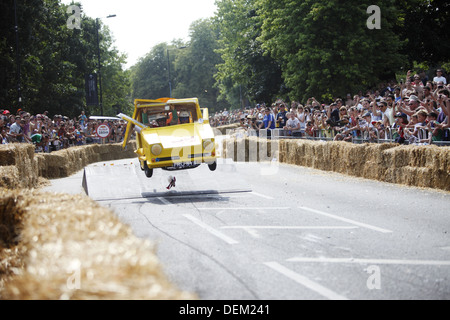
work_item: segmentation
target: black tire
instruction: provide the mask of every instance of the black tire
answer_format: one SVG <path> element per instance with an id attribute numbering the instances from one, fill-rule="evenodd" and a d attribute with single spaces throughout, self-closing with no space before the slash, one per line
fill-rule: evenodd
<path id="1" fill-rule="evenodd" d="M 215 171 L 217 167 L 217 163 L 215 160 L 212 164 L 208 164 L 208 166 L 211 171 Z"/>
<path id="2" fill-rule="evenodd" d="M 144 162 L 144 172 L 147 178 L 151 178 L 153 174 L 153 169 L 151 169 L 147 166 L 147 162 L 145 160 Z"/>

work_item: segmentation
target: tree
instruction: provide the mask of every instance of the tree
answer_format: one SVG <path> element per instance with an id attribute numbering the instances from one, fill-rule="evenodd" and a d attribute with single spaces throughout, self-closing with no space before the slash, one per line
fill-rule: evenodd
<path id="1" fill-rule="evenodd" d="M 450 29 L 450 2 L 443 0 L 402 0 L 399 4 L 401 11 L 400 20 L 401 24 L 398 26 L 397 31 L 401 38 L 407 41 L 402 51 L 407 57 L 407 62 L 408 66 L 412 66 L 414 61 L 421 62 L 431 65 L 439 65 L 445 62 L 450 62 L 450 43 L 448 33 Z"/>
<path id="2" fill-rule="evenodd" d="M 235 103 L 236 90 L 258 102 L 270 101 L 278 94 L 282 85 L 281 66 L 275 59 L 265 54 L 260 38 L 262 21 L 255 0 L 221 0 L 216 2 L 218 8 L 215 20 L 215 24 L 219 31 L 220 37 L 219 43 L 220 47 L 219 51 L 224 62 L 219 64 L 216 76 L 217 85 L 220 89 L 221 96 L 231 103 Z"/>
<path id="3" fill-rule="evenodd" d="M 165 43 L 160 43 L 152 48 L 152 50 L 144 57 L 139 60 L 132 70 L 132 95 L 133 99 L 139 98 L 140 99 L 154 99 L 164 97 L 169 97 L 168 61 L 167 53 L 168 45 Z"/>
<path id="4" fill-rule="evenodd" d="M 97 113 L 96 108 L 86 108 L 85 95 L 85 75 L 97 71 L 97 56 L 96 27 L 95 20 L 84 15 L 81 16 L 81 29 L 70 29 L 67 25 L 68 14 L 66 5 L 62 5 L 59 0 L 31 0 L 17 1 L 17 7 L 19 51 L 16 51 L 14 11 L 14 0 L 9 0 L 0 3 L 0 93 L 0 102 L 3 108 L 8 108 L 14 112 L 19 108 L 35 114 L 47 111 L 51 114 L 63 114 L 71 117 L 79 115 L 83 109 L 89 113 Z M 112 45 L 112 38 L 107 28 L 100 28 L 99 34 L 101 47 L 101 56 L 104 75 L 109 79 L 115 79 L 111 86 L 107 85 L 103 93 L 106 98 L 105 111 L 113 105 L 124 107 L 130 104 L 123 97 L 127 97 L 129 90 L 126 85 L 128 74 L 122 70 L 121 66 L 124 62 L 125 57 L 120 55 Z M 18 95 L 17 84 L 20 79 L 22 102 L 18 104 Z M 74 4 L 82 7 L 79 3 Z"/>
<path id="5" fill-rule="evenodd" d="M 402 55 L 398 53 L 402 44 L 393 29 L 397 22 L 397 10 L 390 0 L 378 1 L 381 12 L 381 30 L 372 30 L 367 27 L 368 14 L 366 9 L 372 4 L 367 1 L 307 0 L 287 0 L 281 1 L 257 0 L 259 12 L 263 22 L 260 40 L 273 57 L 282 62 L 283 76 L 287 86 L 291 89 L 290 98 L 296 100 L 304 100 L 313 96 L 324 99 L 331 99 L 337 96 L 342 96 L 349 92 L 354 93 L 375 85 L 387 78 L 392 78 L 395 71 L 401 65 Z"/>
<path id="6" fill-rule="evenodd" d="M 175 98 L 198 97 L 201 105 L 207 107 L 212 111 L 224 107 L 217 100 L 219 94 L 218 90 L 214 85 L 214 75 L 217 71 L 216 65 L 221 62 L 220 56 L 216 51 L 218 47 L 217 34 L 213 27 L 210 19 L 204 19 L 193 22 L 190 27 L 190 40 L 186 45 L 184 49 L 176 50 L 178 51 L 174 66 L 174 70 L 176 74 L 176 81 L 173 95 Z"/>

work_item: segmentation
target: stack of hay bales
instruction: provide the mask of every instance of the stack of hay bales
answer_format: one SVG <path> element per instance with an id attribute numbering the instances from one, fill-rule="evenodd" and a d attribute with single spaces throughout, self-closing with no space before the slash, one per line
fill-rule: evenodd
<path id="1" fill-rule="evenodd" d="M 223 140 L 224 157 L 231 158 L 237 161 L 260 161 L 261 149 L 279 159 L 280 163 L 309 167 L 320 170 L 337 172 L 343 174 L 375 180 L 412 186 L 433 188 L 450 191 L 450 147 L 400 145 L 392 143 L 374 144 L 354 144 L 346 142 L 330 142 L 303 140 L 298 139 L 290 140 L 279 140 L 273 141 L 254 138 L 247 138 L 239 139 L 231 138 Z M 256 155 L 253 145 L 257 144 Z"/>
<path id="2" fill-rule="evenodd" d="M 183 299 L 197 299 L 195 295 L 179 290 L 168 281 L 155 254 L 155 249 L 149 242 L 135 237 L 129 227 L 122 224 L 113 212 L 100 206 L 85 195 L 70 195 L 42 192 L 34 189 L 42 176 L 49 178 L 59 178 L 67 176 L 94 162 L 134 157 L 134 144 L 129 145 L 129 151 L 124 152 L 120 145 L 93 145 L 62 150 L 51 154 L 34 154 L 34 146 L 25 144 L 0 145 L 0 172 L 4 177 L 0 186 L 0 299 Z"/>
<path id="3" fill-rule="evenodd" d="M 12 208 L 8 208 L 7 215 L 20 221 L 10 221 L 14 225 L 21 225 L 20 235 L 21 241 L 16 244 L 18 251 L 27 255 L 23 258 L 24 268 L 14 269 L 14 275 L 6 283 L 1 294 L 3 299 L 192 299 L 193 295 L 179 291 L 170 284 L 161 270 L 161 266 L 154 252 L 153 246 L 147 241 L 136 238 L 129 227 L 122 224 L 114 214 L 83 195 L 78 196 L 45 193 L 37 191 L 3 191 L 0 195 L 2 199 L 14 199 Z"/>
<path id="4" fill-rule="evenodd" d="M 90 164 L 102 161 L 119 160 L 119 159 L 132 158 L 136 156 L 134 152 L 135 148 L 135 141 L 131 142 L 126 151 L 122 150 L 121 144 L 89 145 L 69 148 L 48 154 L 44 153 L 36 154 L 35 158 L 38 164 L 39 176 L 50 179 L 67 177 L 77 172 Z"/>
<path id="5" fill-rule="evenodd" d="M 33 162 L 34 149 L 35 149 L 33 145 L 25 144 L 12 144 L 8 145 L 0 145 L 0 187 L 19 188 L 34 186 L 38 185 L 39 176 L 37 172 L 37 163 Z"/>
<path id="6" fill-rule="evenodd" d="M 440 189 L 450 191 L 450 147 L 424 146 L 399 146 L 392 149 L 386 150 L 385 155 L 389 160 L 386 169 L 386 176 L 384 181 L 404 184 L 414 186 Z"/>
<path id="7" fill-rule="evenodd" d="M 241 125 L 238 123 L 234 123 L 236 124 L 222 125 L 224 126 L 214 127 L 213 130 L 214 130 L 216 135 L 218 135 L 220 132 L 221 135 L 225 135 L 232 131 L 233 131 L 239 127 Z"/>
<path id="8" fill-rule="evenodd" d="M 256 137 L 252 137 L 240 138 L 232 137 L 234 138 L 224 139 L 223 142 L 223 158 L 230 158 L 235 161 L 242 162 L 251 162 L 255 161 L 260 162 L 271 161 L 278 156 L 279 144 L 279 140 L 261 139 Z"/>

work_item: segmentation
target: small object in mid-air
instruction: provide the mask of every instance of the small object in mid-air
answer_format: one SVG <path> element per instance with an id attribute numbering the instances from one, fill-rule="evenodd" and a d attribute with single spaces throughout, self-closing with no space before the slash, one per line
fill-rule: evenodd
<path id="1" fill-rule="evenodd" d="M 176 178 L 171 176 L 169 176 L 169 184 L 167 188 L 168 190 L 172 188 L 173 187 L 175 187 Z"/>

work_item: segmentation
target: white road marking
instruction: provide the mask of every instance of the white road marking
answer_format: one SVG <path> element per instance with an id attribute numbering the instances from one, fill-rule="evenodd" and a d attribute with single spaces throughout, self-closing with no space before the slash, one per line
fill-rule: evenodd
<path id="1" fill-rule="evenodd" d="M 327 213 L 321 211 L 306 207 L 302 206 L 298 208 L 300 209 L 308 211 L 328 217 L 345 222 L 359 226 L 365 228 L 373 230 L 384 233 L 392 233 L 392 231 L 367 224 L 363 223 L 357 221 Z"/>
<path id="2" fill-rule="evenodd" d="M 171 206 L 172 205 L 173 205 L 170 201 L 162 197 L 158 197 L 158 198 L 163 204 Z"/>
<path id="3" fill-rule="evenodd" d="M 184 214 L 183 216 L 196 224 L 217 237 L 223 240 L 229 244 L 237 244 L 238 242 L 230 237 L 215 229 L 189 214 Z"/>
<path id="4" fill-rule="evenodd" d="M 323 230 L 338 229 L 355 229 L 359 227 L 353 226 L 336 226 L 338 227 L 332 226 L 224 226 L 220 228 L 223 229 L 241 229 L 245 231 L 255 238 L 260 238 L 260 236 L 256 230 L 261 229 L 272 230 L 270 229 L 292 230 L 312 230 L 310 229 L 316 230 L 325 229 Z"/>
<path id="5" fill-rule="evenodd" d="M 354 229 L 359 228 L 356 226 L 223 226 L 222 229 L 241 229 L 239 228 L 246 229 L 303 229 L 307 230 L 314 229 L 318 230 L 319 229 Z"/>
<path id="6" fill-rule="evenodd" d="M 343 296 L 338 294 L 331 290 L 313 281 L 308 278 L 293 271 L 287 268 L 276 262 L 266 262 L 265 265 L 271 268 L 289 278 L 311 290 L 312 290 L 321 295 L 329 299 L 334 300 L 349 300 Z"/>
<path id="7" fill-rule="evenodd" d="M 227 208 L 219 207 L 205 207 L 203 208 L 198 208 L 198 210 L 285 210 L 292 209 L 289 207 L 231 207 Z"/>
<path id="8" fill-rule="evenodd" d="M 446 266 L 450 266 L 450 261 L 440 260 L 413 260 L 391 259 L 368 259 L 346 258 L 328 258 L 322 257 L 318 258 L 298 257 L 290 258 L 285 261 L 294 262 L 305 262 L 328 263 L 339 263 L 362 264 L 372 264 L 376 265 L 379 264 L 402 265 L 425 265 Z"/>
<path id="9" fill-rule="evenodd" d="M 251 194 L 253 194 L 253 195 L 261 197 L 266 199 L 273 200 L 274 198 L 270 196 L 265 196 L 267 195 L 262 194 L 252 191 Z"/>

